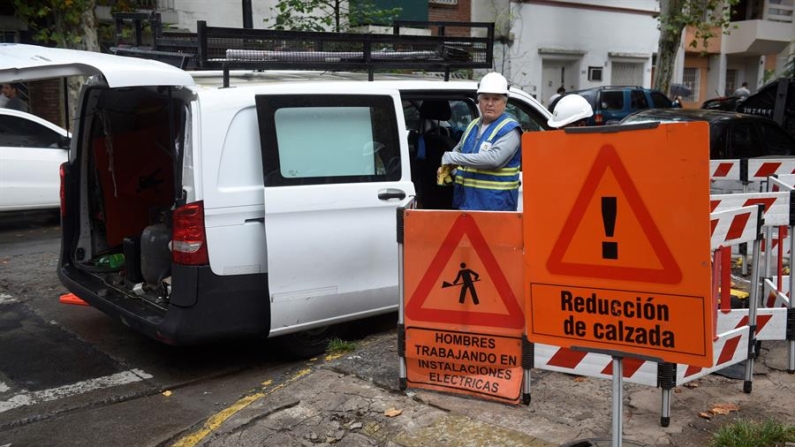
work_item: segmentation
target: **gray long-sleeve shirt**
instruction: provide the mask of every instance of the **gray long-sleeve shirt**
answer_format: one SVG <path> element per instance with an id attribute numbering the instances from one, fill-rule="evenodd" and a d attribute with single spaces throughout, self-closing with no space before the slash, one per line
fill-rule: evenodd
<path id="1" fill-rule="evenodd" d="M 520 147 L 521 142 L 520 133 L 517 127 L 517 131 L 512 131 L 492 143 L 490 149 L 486 150 L 480 150 L 476 153 L 466 154 L 461 153 L 461 148 L 463 141 L 461 141 L 449 152 L 444 153 L 442 159 L 442 165 L 454 165 L 480 169 L 492 170 L 504 167 L 511 159 Z M 478 127 L 478 139 L 482 134 L 484 129 L 488 127 L 481 124 Z"/>

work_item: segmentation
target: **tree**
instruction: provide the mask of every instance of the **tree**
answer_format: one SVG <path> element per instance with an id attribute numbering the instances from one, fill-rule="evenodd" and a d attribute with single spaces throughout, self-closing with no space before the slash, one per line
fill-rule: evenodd
<path id="1" fill-rule="evenodd" d="M 368 24 L 386 24 L 390 23 L 399 16 L 402 8 L 381 9 L 371 0 L 280 0 L 272 10 L 275 14 L 273 18 L 264 20 L 274 29 L 279 30 L 312 31 L 330 31 L 339 32 L 344 31 L 351 27 Z"/>
<path id="2" fill-rule="evenodd" d="M 33 37 L 36 41 L 46 44 L 54 44 L 58 47 L 94 51 L 99 51 L 99 47 L 95 12 L 96 0 L 13 0 L 17 16 L 26 23 L 34 33 Z"/>
<path id="3" fill-rule="evenodd" d="M 785 77 L 795 78 L 795 55 L 793 55 L 790 59 L 782 76 Z"/>
<path id="4" fill-rule="evenodd" d="M 57 47 L 97 52 L 101 51 L 99 40 L 98 24 L 95 13 L 96 4 L 109 4 L 111 0 L 12 0 L 18 18 L 24 21 L 33 33 L 33 39 L 44 45 L 53 45 Z M 70 116 L 74 116 L 77 97 L 82 81 L 80 77 L 68 77 Z M 114 0 L 113 5 L 113 11 L 131 10 L 130 0 Z"/>
<path id="5" fill-rule="evenodd" d="M 680 45 L 682 33 L 687 26 L 693 27 L 695 31 L 694 39 L 687 44 L 693 48 L 697 48 L 700 42 L 705 48 L 710 38 L 715 37 L 715 30 L 720 29 L 724 34 L 728 34 L 731 20 L 731 9 L 740 0 L 660 0 L 660 33 L 656 67 L 654 79 L 654 88 L 664 92 L 669 92 L 675 60 Z"/>

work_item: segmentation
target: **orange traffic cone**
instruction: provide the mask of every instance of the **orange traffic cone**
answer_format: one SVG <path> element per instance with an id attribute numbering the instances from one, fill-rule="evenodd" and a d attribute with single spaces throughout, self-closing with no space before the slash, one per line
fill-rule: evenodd
<path id="1" fill-rule="evenodd" d="M 89 306 L 89 304 L 78 297 L 72 293 L 68 293 L 60 296 L 59 301 L 60 303 L 65 304 L 78 305 L 85 306 Z"/>

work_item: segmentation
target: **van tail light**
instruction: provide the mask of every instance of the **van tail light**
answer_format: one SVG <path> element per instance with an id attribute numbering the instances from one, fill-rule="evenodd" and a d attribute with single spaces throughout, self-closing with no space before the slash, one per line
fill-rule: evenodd
<path id="1" fill-rule="evenodd" d="M 209 262 L 206 239 L 206 233 L 204 221 L 204 209 L 202 200 L 181 206 L 174 210 L 173 217 L 172 260 L 175 264 L 190 265 L 207 265 Z"/>
<path id="2" fill-rule="evenodd" d="M 66 217 L 67 213 L 66 202 L 65 181 L 66 173 L 66 163 L 62 163 L 59 168 L 60 182 L 60 188 L 59 192 L 60 200 L 60 213 L 61 217 Z"/>
<path id="3" fill-rule="evenodd" d="M 603 124 L 603 115 L 600 113 L 598 113 L 594 115 L 594 118 L 595 124 L 599 125 Z"/>

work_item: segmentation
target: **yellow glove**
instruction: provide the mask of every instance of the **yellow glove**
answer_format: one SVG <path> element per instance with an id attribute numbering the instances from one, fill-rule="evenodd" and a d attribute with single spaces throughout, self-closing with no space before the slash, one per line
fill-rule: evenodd
<path id="1" fill-rule="evenodd" d="M 452 183 L 453 181 L 452 177 L 452 173 L 453 167 L 449 165 L 444 165 L 437 169 L 437 185 L 442 186 L 446 186 Z"/>

